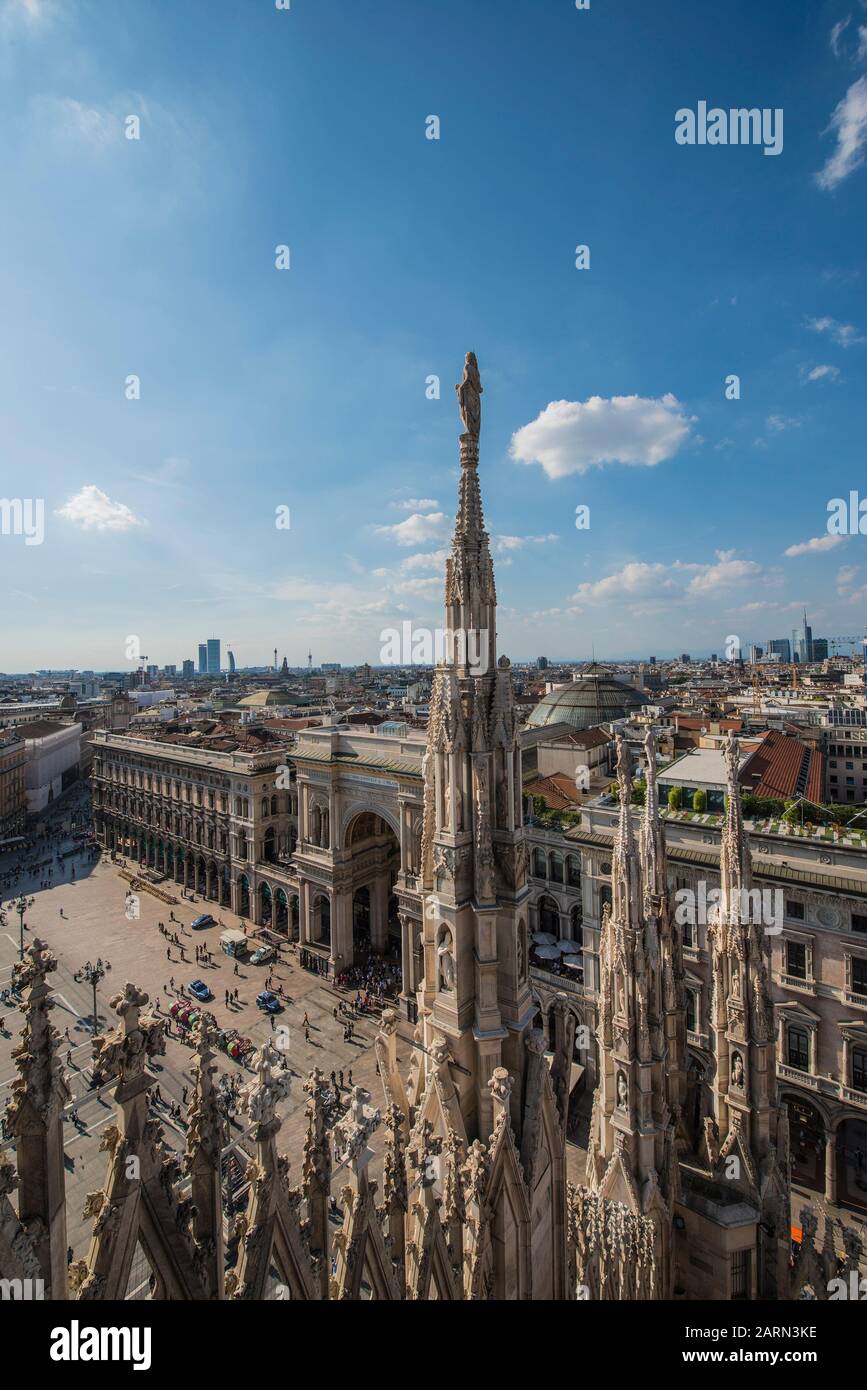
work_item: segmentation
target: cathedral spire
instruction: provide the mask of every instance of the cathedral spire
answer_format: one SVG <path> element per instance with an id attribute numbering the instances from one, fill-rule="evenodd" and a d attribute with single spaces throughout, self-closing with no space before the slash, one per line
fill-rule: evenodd
<path id="1" fill-rule="evenodd" d="M 494 1116 L 488 1081 L 503 1064 L 520 1077 L 526 1067 L 523 1043 L 534 1015 L 528 965 L 527 855 L 521 805 L 521 757 L 509 661 L 496 658 L 496 596 L 489 538 L 485 529 L 478 475 L 482 388 L 476 354 L 469 352 L 456 391 L 464 430 L 459 439 L 461 474 L 454 533 L 445 571 L 445 656 L 434 676 L 424 762 L 425 802 L 422 844 L 424 907 L 425 980 L 418 1000 L 424 1027 L 424 1047 L 429 1050 L 437 1037 L 445 1038 L 462 1075 L 473 1078 L 458 1085 L 467 1135 L 488 1137 Z"/>

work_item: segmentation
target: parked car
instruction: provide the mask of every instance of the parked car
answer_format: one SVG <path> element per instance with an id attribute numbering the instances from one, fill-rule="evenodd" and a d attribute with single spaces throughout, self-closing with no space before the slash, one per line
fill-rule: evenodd
<path id="1" fill-rule="evenodd" d="M 207 913 L 198 916 L 191 924 L 192 929 L 199 930 L 207 928 L 215 924 L 215 920 L 213 916 Z"/>
<path id="2" fill-rule="evenodd" d="M 250 964 L 256 965 L 269 962 L 275 958 L 275 951 L 270 946 L 264 945 L 260 945 L 253 953 L 250 958 Z"/>
<path id="3" fill-rule="evenodd" d="M 265 990 L 257 995 L 256 1002 L 259 1007 L 268 1013 L 273 1014 L 282 1010 L 282 1005 L 277 995 L 271 991 Z"/>
<path id="4" fill-rule="evenodd" d="M 191 982 L 188 986 L 189 991 L 201 1002 L 205 1002 L 209 1000 L 213 997 L 210 989 L 204 981 L 198 979 Z"/>

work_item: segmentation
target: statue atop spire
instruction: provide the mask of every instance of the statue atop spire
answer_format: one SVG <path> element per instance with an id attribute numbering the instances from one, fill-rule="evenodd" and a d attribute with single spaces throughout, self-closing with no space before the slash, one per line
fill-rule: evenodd
<path id="1" fill-rule="evenodd" d="M 475 353 L 471 351 L 466 354 L 462 383 L 455 386 L 459 402 L 459 410 L 466 434 L 476 441 L 479 439 L 481 419 L 481 403 L 480 399 L 483 389 Z"/>

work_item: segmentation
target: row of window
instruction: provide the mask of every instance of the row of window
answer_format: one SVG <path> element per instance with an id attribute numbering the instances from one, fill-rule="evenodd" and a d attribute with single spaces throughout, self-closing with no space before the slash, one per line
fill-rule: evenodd
<path id="1" fill-rule="evenodd" d="M 536 848 L 533 852 L 533 876 L 574 887 L 581 887 L 581 874 L 580 861 L 577 857 L 570 855 L 564 860 L 554 852 L 547 856 L 542 849 Z"/>

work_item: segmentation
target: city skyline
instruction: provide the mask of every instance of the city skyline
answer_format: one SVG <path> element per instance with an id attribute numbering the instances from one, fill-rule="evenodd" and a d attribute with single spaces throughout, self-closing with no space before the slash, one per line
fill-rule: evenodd
<path id="1" fill-rule="evenodd" d="M 817 635 L 862 631 L 867 578 L 861 535 L 830 531 L 830 504 L 855 490 L 867 415 L 862 389 L 867 320 L 862 244 L 867 130 L 867 49 L 845 3 L 797 15 L 730 5 L 723 35 L 713 14 L 695 16 L 688 29 L 664 10 L 552 9 L 542 24 L 528 6 L 502 4 L 494 31 L 448 0 L 431 16 L 386 3 L 373 15 L 347 14 L 328 92 L 318 84 L 316 59 L 329 44 L 328 17 L 300 6 L 283 13 L 213 4 L 205 26 L 161 3 L 124 14 L 5 0 L 1 117 L 14 132 L 0 236 L 7 333 L 0 406 L 12 444 L 1 491 L 44 498 L 44 541 L 0 536 L 0 581 L 9 598 L 2 665 L 11 672 L 65 665 L 122 670 L 129 635 L 160 665 L 189 657 L 193 610 L 231 637 L 238 669 L 265 663 L 274 643 L 299 668 L 312 645 L 324 661 L 376 662 L 382 630 L 404 622 L 435 627 L 456 493 L 454 383 L 466 348 L 477 351 L 487 393 L 480 460 L 501 601 L 498 646 L 516 661 L 716 651 L 791 634 L 806 604 Z M 682 147 L 675 113 L 702 103 L 784 112 L 781 149 Z M 522 100 L 491 96 L 511 89 L 520 71 Z M 576 247 L 589 247 L 589 269 L 576 269 Z M 423 52 L 424 81 L 405 78 Z M 740 399 L 725 399 L 731 376 L 740 378 Z"/>

